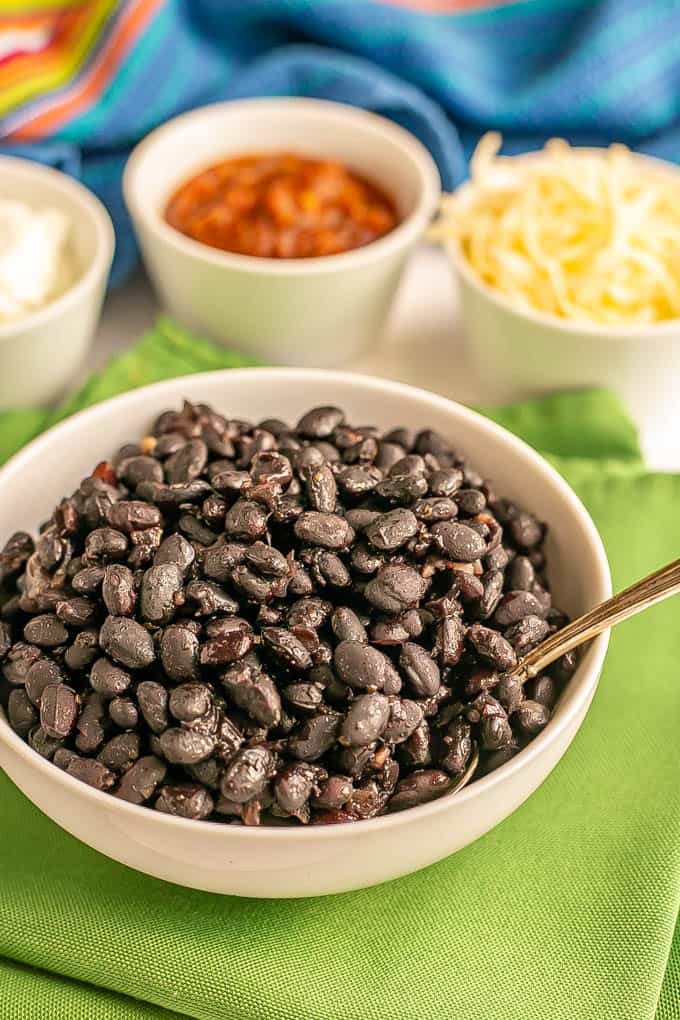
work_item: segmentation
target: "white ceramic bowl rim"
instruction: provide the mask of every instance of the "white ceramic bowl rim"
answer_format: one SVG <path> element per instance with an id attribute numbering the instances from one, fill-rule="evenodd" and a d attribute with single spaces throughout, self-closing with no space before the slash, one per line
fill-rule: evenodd
<path id="1" fill-rule="evenodd" d="M 515 304 L 510 297 L 485 282 L 477 273 L 462 251 L 456 240 L 443 242 L 457 271 L 464 277 L 466 282 L 493 303 L 519 318 L 569 333 L 581 335 L 585 333 L 615 339 L 652 334 L 657 334 L 661 337 L 671 335 L 680 335 L 680 317 L 648 323 L 606 324 L 588 320 L 572 320 Z M 676 184 L 680 184 L 680 167 L 665 160 L 637 152 L 631 152 L 632 158 L 648 165 L 654 170 L 675 178 Z M 510 158 L 530 162 L 540 160 L 544 155 L 542 149 L 519 154 Z M 474 186 L 470 180 L 466 180 L 452 194 L 464 194 L 472 190 Z M 579 151 L 594 153 L 606 152 L 606 147 L 574 147 Z"/>
<path id="2" fill-rule="evenodd" d="M 19 331 L 46 323 L 51 317 L 59 315 L 78 301 L 81 296 L 103 272 L 108 270 L 112 259 L 115 245 L 114 229 L 108 212 L 99 199 L 83 184 L 59 170 L 20 157 L 0 155 L 0 178 L 4 162 L 15 164 L 27 175 L 46 179 L 56 191 L 67 193 L 80 204 L 83 213 L 88 215 L 96 233 L 94 257 L 74 282 L 58 297 L 26 316 L 5 324 L 0 324 L 0 342 L 14 339 Z"/>
<path id="3" fill-rule="evenodd" d="M 209 104 L 173 118 L 151 132 L 135 147 L 127 161 L 123 176 L 123 192 L 127 206 L 149 228 L 156 232 L 174 248 L 217 265 L 268 274 L 301 274 L 333 272 L 346 267 L 357 267 L 386 255 L 421 235 L 435 212 L 441 189 L 439 174 L 435 162 L 423 144 L 408 131 L 388 119 L 361 108 L 326 100 L 292 97 L 270 98 L 266 97 Z M 278 110 L 289 119 L 313 119 L 321 113 L 326 117 L 334 117 L 347 124 L 357 124 L 388 140 L 399 148 L 404 158 L 414 166 L 420 179 L 420 193 L 413 209 L 395 228 L 376 240 L 360 247 L 339 254 L 306 258 L 284 259 L 244 255 L 220 250 L 186 236 L 166 222 L 158 209 L 139 195 L 135 179 L 138 166 L 150 149 L 189 122 L 204 119 L 208 125 L 214 117 L 226 113 L 234 117 L 272 110 Z"/>
<path id="4" fill-rule="evenodd" d="M 298 368 L 227 369 L 229 376 L 240 376 L 244 381 L 261 376 L 272 393 L 289 378 L 308 378 L 310 392 L 314 392 L 314 383 L 334 377 L 340 383 L 373 390 L 376 384 L 395 397 L 414 395 L 423 397 L 443 410 L 455 406 L 459 414 L 472 422 L 493 443 L 501 432 L 506 443 L 538 464 L 561 494 L 565 502 L 582 523 L 598 565 L 606 597 L 611 593 L 611 576 L 602 540 L 583 504 L 559 473 L 523 441 L 485 417 L 455 402 L 416 387 L 352 373 Z M 155 811 L 154 819 L 160 826 L 194 832 L 199 824 L 203 833 L 242 840 L 301 840 L 357 838 L 368 829 L 385 829 L 400 826 L 403 811 L 353 823 L 298 827 L 251 827 L 212 822 L 199 822 Z M 590 685 L 583 681 L 568 704 L 548 723 L 547 727 L 511 760 L 454 795 L 457 803 L 465 803 L 483 790 L 491 789 L 540 756 L 544 747 L 565 732 L 592 695 Z M 29 765 L 42 771 L 46 782 L 54 782 L 77 791 L 86 800 L 102 798 L 133 819 L 143 812 L 148 817 L 149 807 L 132 804 L 95 789 L 66 773 L 38 754 L 12 730 L 5 718 L 0 718 L 0 737 Z M 97 417 L 114 406 L 123 418 L 128 405 L 139 400 L 140 390 L 134 390 L 77 413 L 34 440 L 9 460 L 3 469 L 21 470 L 23 463 L 36 457 L 54 434 L 77 437 L 79 430 L 87 421 L 95 430 Z M 170 390 L 174 399 L 178 382 L 185 382 L 189 392 L 192 384 L 216 376 L 214 371 L 152 384 L 142 388 L 145 395 L 161 397 L 165 390 Z M 590 644 L 590 676 L 599 676 L 610 638 L 607 631 Z M 446 812 L 448 797 L 444 797 L 407 810 L 410 817 L 434 815 Z M 570 682 L 577 683 L 576 674 Z"/>

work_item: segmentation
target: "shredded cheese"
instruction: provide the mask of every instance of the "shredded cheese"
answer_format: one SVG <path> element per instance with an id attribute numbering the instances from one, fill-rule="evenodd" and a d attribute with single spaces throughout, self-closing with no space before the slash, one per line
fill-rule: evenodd
<path id="1" fill-rule="evenodd" d="M 491 132 L 481 139 L 471 161 L 470 184 L 443 199 L 439 218 L 430 231 L 431 238 L 455 243 L 479 277 L 519 306 L 568 319 L 608 324 L 643 324 L 680 317 L 680 180 L 638 159 L 622 144 L 600 151 L 573 148 L 561 140 L 550 141 L 543 151 L 530 157 L 500 157 L 501 136 Z"/>

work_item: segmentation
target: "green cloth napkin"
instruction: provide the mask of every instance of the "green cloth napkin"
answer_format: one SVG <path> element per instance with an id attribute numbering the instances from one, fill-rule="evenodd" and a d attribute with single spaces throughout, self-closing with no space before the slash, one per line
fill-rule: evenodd
<path id="1" fill-rule="evenodd" d="M 616 629 L 593 708 L 565 758 L 533 797 L 509 819 L 471 847 L 413 876 L 362 892 L 298 901 L 243 900 L 190 891 L 152 879 L 110 861 L 74 840 L 33 808 L 5 777 L 0 778 L 0 1016 L 5 1020 L 124 1020 L 184 1016 L 217 1020 L 646 1020 L 680 1019 L 680 936 L 673 943 L 680 889 L 680 798 L 678 737 L 680 706 L 678 603 L 671 601 Z M 604 392 L 565 395 L 488 413 L 547 453 L 584 500 L 603 535 L 618 588 L 680 554 L 680 477 L 646 472 L 633 428 L 616 400 Z M 165 320 L 134 349 L 116 360 L 69 404 L 66 412 L 122 390 L 170 375 L 237 364 L 239 358 L 187 337 Z M 52 415 L 22 414 L 0 416 L 1 445 L 4 456 L 54 419 Z"/>

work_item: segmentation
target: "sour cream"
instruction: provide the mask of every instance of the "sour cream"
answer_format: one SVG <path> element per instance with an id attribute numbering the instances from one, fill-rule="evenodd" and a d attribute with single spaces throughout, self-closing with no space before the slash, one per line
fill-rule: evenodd
<path id="1" fill-rule="evenodd" d="M 0 324 L 20 320 L 46 305 L 62 294 L 73 281 L 75 275 L 73 261 L 68 248 L 70 225 L 67 217 L 55 208 L 34 209 L 20 201 L 0 199 Z"/>

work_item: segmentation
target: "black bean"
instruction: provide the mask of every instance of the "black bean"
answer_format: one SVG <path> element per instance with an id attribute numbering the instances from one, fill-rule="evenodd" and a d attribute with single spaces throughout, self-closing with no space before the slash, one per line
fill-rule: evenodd
<path id="1" fill-rule="evenodd" d="M 175 506 L 180 504 L 200 501 L 210 494 L 211 486 L 203 480 L 198 479 L 184 483 L 166 484 L 149 481 L 144 481 L 137 486 L 136 495 L 142 500 L 160 504 L 164 506 Z"/>
<path id="2" fill-rule="evenodd" d="M 276 725 L 281 717 L 281 701 L 277 688 L 270 676 L 244 663 L 229 668 L 219 675 L 226 692 L 235 705 L 245 711 L 257 722 L 267 727 Z"/>
<path id="3" fill-rule="evenodd" d="M 376 577 L 369 582 L 365 590 L 365 596 L 369 602 L 379 610 L 386 613 L 394 615 L 418 603 L 427 589 L 427 583 L 420 573 L 413 568 L 405 564 L 395 563 L 387 563 L 380 568 Z"/>
<path id="4" fill-rule="evenodd" d="M 181 595 L 183 584 L 183 576 L 180 567 L 172 562 L 151 567 L 145 571 L 142 581 L 140 595 L 140 615 L 145 621 L 158 626 L 165 625 L 171 621 L 182 601 Z"/>
<path id="5" fill-rule="evenodd" d="M 90 672 L 90 687 L 106 698 L 117 697 L 125 692 L 131 684 L 131 674 L 115 665 L 105 657 L 100 657 L 95 662 Z"/>
<path id="6" fill-rule="evenodd" d="M 468 525 L 455 521 L 443 521 L 435 524 L 432 528 L 432 534 L 439 548 L 453 561 L 467 563 L 475 561 L 485 554 L 486 544 L 481 536 Z"/>
<path id="7" fill-rule="evenodd" d="M 418 522 L 415 516 L 410 510 L 399 508 L 381 515 L 365 528 L 366 537 L 371 545 L 381 551 L 391 551 L 403 545 L 418 532 Z"/>
<path id="8" fill-rule="evenodd" d="M 65 771 L 69 775 L 99 790 L 109 790 L 115 785 L 116 779 L 115 774 L 101 762 L 93 759 L 82 758 L 75 756 L 70 761 Z"/>
<path id="9" fill-rule="evenodd" d="M 319 598 L 312 597 L 300 599 L 293 603 L 287 615 L 287 623 L 290 628 L 301 626 L 313 629 L 321 627 L 331 614 L 333 607 L 329 601 Z"/>
<path id="10" fill-rule="evenodd" d="M 122 532 L 109 527 L 100 527 L 90 532 L 86 537 L 84 549 L 84 558 L 90 563 L 95 564 L 100 561 L 104 563 L 113 560 L 120 560 L 126 556 L 128 549 L 128 540 Z"/>
<path id="11" fill-rule="evenodd" d="M 276 756 L 269 750 L 262 747 L 256 747 L 239 750 L 226 768 L 220 782 L 220 790 L 224 797 L 235 803 L 244 803 L 261 794 L 269 781 L 274 775 L 276 771 Z"/>
<path id="12" fill-rule="evenodd" d="M 421 706 L 414 701 L 407 699 L 395 699 L 390 704 L 389 718 L 386 726 L 382 732 L 382 738 L 389 743 L 399 744 L 407 740 L 423 720 L 423 712 Z"/>
<path id="13" fill-rule="evenodd" d="M 543 616 L 542 607 L 535 595 L 529 592 L 520 590 L 509 592 L 503 596 L 498 605 L 493 617 L 495 624 L 503 628 L 514 624 L 528 616 Z"/>
<path id="14" fill-rule="evenodd" d="M 0 584 L 3 584 L 18 574 L 34 551 L 34 543 L 32 537 L 24 531 L 17 531 L 8 539 L 0 553 Z"/>
<path id="15" fill-rule="evenodd" d="M 341 713 L 331 711 L 314 715 L 302 723 L 301 727 L 288 739 L 288 751 L 294 758 L 304 761 L 316 761 L 326 753 L 335 743 L 342 718 Z"/>
<path id="16" fill-rule="evenodd" d="M 339 486 L 345 495 L 355 497 L 363 495 L 376 489 L 377 485 L 382 482 L 384 476 L 382 471 L 374 465 L 357 465 L 346 468 L 338 473 L 337 480 Z"/>
<path id="17" fill-rule="evenodd" d="M 509 670 L 516 664 L 517 658 L 512 645 L 501 635 L 497 631 L 479 624 L 475 624 L 468 630 L 468 637 L 480 657 L 489 662 L 499 671 Z"/>
<path id="18" fill-rule="evenodd" d="M 199 639 L 190 628 L 181 623 L 177 623 L 165 628 L 161 634 L 159 650 L 160 659 L 165 673 L 171 680 L 178 681 L 197 679 L 199 674 Z"/>
<path id="19" fill-rule="evenodd" d="M 317 546 L 334 550 L 342 549 L 349 545 L 354 539 L 354 531 L 347 523 L 345 519 L 335 514 L 309 511 L 302 514 L 295 523 L 294 530 L 297 537 L 306 544 Z"/>
<path id="20" fill-rule="evenodd" d="M 341 743 L 351 746 L 365 746 L 372 743 L 379 738 L 387 724 L 390 714 L 390 703 L 387 697 L 378 693 L 360 695 L 351 704 L 348 712 L 341 726 L 339 739 Z"/>
<path id="21" fill-rule="evenodd" d="M 169 709 L 174 718 L 183 722 L 191 722 L 205 715 L 209 710 L 212 704 L 212 696 L 210 688 L 205 683 L 190 682 L 179 685 L 171 691 L 169 698 Z"/>
<path id="22" fill-rule="evenodd" d="M 509 527 L 510 533 L 516 545 L 524 549 L 531 549 L 542 542 L 544 537 L 544 529 L 533 515 L 524 511 L 520 511 L 509 521 Z"/>
<path id="23" fill-rule="evenodd" d="M 522 702 L 517 709 L 514 717 L 517 721 L 521 729 L 527 734 L 534 735 L 541 731 L 549 722 L 551 713 L 550 708 L 545 704 L 527 699 Z"/>
<path id="24" fill-rule="evenodd" d="M 234 619 L 228 622 L 235 624 L 230 630 L 205 642 L 200 648 L 200 664 L 208 666 L 218 666 L 236 662 L 243 658 L 254 645 L 254 637 L 252 629 L 245 621 Z"/>
<path id="25" fill-rule="evenodd" d="M 141 482 L 146 481 L 162 482 L 164 477 L 163 468 L 155 457 L 140 454 L 136 454 L 125 458 L 117 465 L 117 475 L 129 488 L 134 490 Z"/>
<path id="26" fill-rule="evenodd" d="M 466 628 L 458 616 L 450 615 L 443 618 L 436 624 L 435 637 L 435 651 L 441 666 L 456 666 L 464 653 L 465 644 Z"/>
<path id="27" fill-rule="evenodd" d="M 111 720 L 119 727 L 123 729 L 131 729 L 137 726 L 139 716 L 137 707 L 132 699 L 128 698 L 115 697 L 109 703 L 108 710 Z"/>
<path id="28" fill-rule="evenodd" d="M 9 692 L 7 712 L 10 724 L 15 731 L 22 737 L 26 737 L 28 733 L 35 725 L 38 719 L 38 713 L 24 690 L 20 688 L 16 688 Z"/>
<path id="29" fill-rule="evenodd" d="M 311 798 L 312 808 L 330 810 L 340 808 L 350 800 L 354 789 L 351 777 L 339 775 L 331 775 L 320 783 L 318 793 Z"/>
<path id="30" fill-rule="evenodd" d="M 441 676 L 439 667 L 426 649 L 419 645 L 411 642 L 407 642 L 402 645 L 399 660 L 399 667 L 404 678 L 414 695 L 421 698 L 426 698 L 436 693 L 441 684 Z"/>
<path id="31" fill-rule="evenodd" d="M 509 675 L 501 675 L 497 683 L 494 688 L 494 694 L 509 716 L 515 712 L 525 698 L 523 686 L 519 678 Z"/>
<path id="32" fill-rule="evenodd" d="M 481 745 L 486 750 L 493 751 L 501 749 L 509 745 L 513 739 L 513 734 L 509 723 L 506 718 L 499 716 L 488 716 L 481 719 Z"/>
<path id="33" fill-rule="evenodd" d="M 200 732 L 190 727 L 166 728 L 160 736 L 160 747 L 164 756 L 170 764 L 185 765 L 196 764 L 208 758 L 214 752 L 216 739 L 212 735 Z"/>
<path id="34" fill-rule="evenodd" d="M 370 524 L 380 516 L 380 512 L 364 507 L 357 507 L 347 510 L 345 517 L 347 521 L 356 532 L 362 531 Z"/>
<path id="35" fill-rule="evenodd" d="M 195 551 L 190 542 L 180 534 L 175 534 L 167 537 L 159 546 L 154 556 L 154 566 L 159 566 L 167 564 L 174 564 L 179 567 L 183 575 L 187 575 L 195 560 Z"/>
<path id="36" fill-rule="evenodd" d="M 479 602 L 478 612 L 481 619 L 486 619 L 493 614 L 502 596 L 504 581 L 504 575 L 502 571 L 497 569 L 490 569 L 483 574 L 481 578 L 483 586 L 483 592 Z"/>
<path id="37" fill-rule="evenodd" d="M 195 580 L 186 586 L 185 595 L 187 600 L 194 604 L 193 611 L 195 616 L 211 616 L 216 613 L 228 614 L 237 612 L 239 608 L 238 602 L 234 599 L 222 588 L 217 584 L 209 581 Z"/>
<path id="38" fill-rule="evenodd" d="M 87 595 L 95 594 L 101 586 L 105 575 L 104 568 L 96 566 L 82 568 L 72 577 L 71 584 L 74 590 L 80 594 Z"/>
<path id="39" fill-rule="evenodd" d="M 39 706 L 44 689 L 50 684 L 62 683 L 66 678 L 57 663 L 46 657 L 38 659 L 31 664 L 25 676 L 25 688 L 27 696 L 34 705 Z"/>
<path id="40" fill-rule="evenodd" d="M 368 637 L 365 628 L 354 611 L 350 608 L 341 606 L 335 609 L 331 617 L 331 626 L 334 634 L 339 643 L 346 640 L 364 643 L 368 643 Z"/>
<path id="41" fill-rule="evenodd" d="M 429 490 L 432 496 L 443 497 L 451 497 L 458 492 L 463 482 L 463 474 L 461 470 L 457 468 L 438 469 L 431 473 L 428 480 Z"/>
<path id="42" fill-rule="evenodd" d="M 302 762 L 296 762 L 286 766 L 279 771 L 273 784 L 273 789 L 277 804 L 285 814 L 298 817 L 302 821 L 307 820 L 302 811 L 313 792 L 318 792 L 318 782 L 327 778 L 327 773 L 318 767 Z"/>
<path id="43" fill-rule="evenodd" d="M 114 793 L 115 796 L 131 803 L 141 804 L 150 799 L 158 786 L 164 779 L 168 768 L 165 763 L 155 756 L 146 756 L 138 759 L 135 763 L 122 777 Z"/>
<path id="44" fill-rule="evenodd" d="M 350 560 L 352 568 L 359 573 L 369 575 L 375 573 L 385 561 L 385 557 L 369 548 L 367 544 L 360 541 L 351 549 Z"/>
<path id="45" fill-rule="evenodd" d="M 296 431 L 308 438 L 315 439 L 324 439 L 332 435 L 335 429 L 343 424 L 345 420 L 344 412 L 339 408 L 331 406 L 320 406 L 309 411 L 301 417 L 296 426 Z"/>
<path id="46" fill-rule="evenodd" d="M 156 810 L 187 819 L 200 820 L 207 818 L 214 811 L 214 801 L 207 789 L 199 784 L 184 783 L 162 787 L 156 800 L 154 806 Z"/>
<path id="47" fill-rule="evenodd" d="M 321 464 L 311 466 L 305 469 L 303 477 L 305 478 L 307 499 L 312 509 L 325 513 L 333 513 L 336 507 L 337 495 L 337 487 L 334 473 L 327 463 L 323 462 Z"/>
<path id="48" fill-rule="evenodd" d="M 423 474 L 405 474 L 387 478 L 377 484 L 375 490 L 383 499 L 390 503 L 405 504 L 415 501 L 426 494 L 428 490 L 428 482 Z"/>
<path id="49" fill-rule="evenodd" d="M 282 693 L 284 699 L 296 712 L 310 712 L 315 711 L 322 705 L 324 696 L 324 688 L 317 683 L 309 682 L 300 682 L 291 684 L 283 688 Z"/>
<path id="50" fill-rule="evenodd" d="M 557 684 L 551 676 L 545 675 L 541 675 L 530 681 L 527 685 L 527 689 L 526 694 L 531 700 L 545 706 L 549 709 L 553 708 L 557 700 L 558 694 Z"/>
<path id="51" fill-rule="evenodd" d="M 520 656 L 537 645 L 550 633 L 550 625 L 539 616 L 529 615 L 520 620 L 505 630 L 505 637 Z"/>
<path id="52" fill-rule="evenodd" d="M 256 542 L 251 546 L 245 547 L 244 560 L 252 569 L 266 576 L 277 577 L 284 577 L 290 572 L 290 565 L 285 556 L 278 550 L 261 542 Z"/>
<path id="53" fill-rule="evenodd" d="M 397 783 L 396 791 L 389 802 L 389 811 L 397 811 L 417 806 L 433 800 L 445 794 L 451 785 L 451 779 L 447 773 L 438 769 L 427 769 L 414 772 Z"/>
<path id="54" fill-rule="evenodd" d="M 97 757 L 105 766 L 114 771 L 119 771 L 127 768 L 138 759 L 140 754 L 141 742 L 139 734 L 132 732 L 126 732 L 112 737 L 102 748 Z"/>
<path id="55" fill-rule="evenodd" d="M 66 643 L 68 639 L 68 631 L 61 621 L 53 614 L 41 614 L 30 619 L 23 629 L 24 640 L 40 648 L 54 648 Z"/>
<path id="56" fill-rule="evenodd" d="M 383 689 L 389 670 L 390 663 L 386 656 L 377 649 L 361 641 L 353 640 L 343 640 L 337 646 L 334 653 L 334 667 L 338 677 L 341 681 L 354 689 Z"/>
<path id="57" fill-rule="evenodd" d="M 286 628 L 276 627 L 263 628 L 261 635 L 264 645 L 271 654 L 289 668 L 299 671 L 303 671 L 311 667 L 312 663 L 311 655 L 300 640 Z"/>
<path id="58" fill-rule="evenodd" d="M 93 601 L 83 596 L 73 596 L 57 602 L 55 606 L 55 614 L 61 622 L 71 627 L 84 628 L 93 623 L 97 616 L 97 606 Z"/>
<path id="59" fill-rule="evenodd" d="M 158 526 L 163 521 L 159 508 L 148 502 L 141 500 L 128 501 L 120 500 L 109 506 L 106 516 L 109 524 L 119 532 L 130 533 L 136 531 Z"/>
<path id="60" fill-rule="evenodd" d="M 76 724 L 77 734 L 75 738 L 76 748 L 84 753 L 92 753 L 100 747 L 104 739 L 104 729 L 102 725 L 105 713 L 105 703 L 103 697 L 94 691 L 85 696 L 84 703 Z"/>
<path id="61" fill-rule="evenodd" d="M 442 767 L 450 774 L 456 776 L 462 774 L 467 767 L 473 747 L 470 724 L 461 718 L 457 718 L 449 725 L 444 741 L 446 751 L 441 761 Z"/>
<path id="62" fill-rule="evenodd" d="M 168 711 L 168 691 L 158 682 L 147 680 L 140 683 L 137 688 L 136 695 L 140 710 L 147 724 L 154 733 L 161 734 L 167 727 L 169 722 Z"/>
<path id="63" fill-rule="evenodd" d="M 230 538 L 239 539 L 252 542 L 264 535 L 266 531 L 268 514 L 266 508 L 260 504 L 246 499 L 238 499 L 230 509 L 225 516 L 225 532 Z"/>
<path id="64" fill-rule="evenodd" d="M 121 564 L 111 564 L 105 568 L 102 584 L 102 598 L 109 614 L 116 616 L 130 616 L 134 614 L 137 600 L 137 594 L 135 589 L 133 575 L 129 568 Z"/>
<path id="65" fill-rule="evenodd" d="M 508 569 L 507 575 L 509 588 L 513 590 L 518 590 L 531 591 L 536 578 L 535 571 L 530 559 L 526 556 L 519 555 L 513 560 Z"/>
<path id="66" fill-rule="evenodd" d="M 185 445 L 170 456 L 165 462 L 164 468 L 166 481 L 171 484 L 184 483 L 194 480 L 202 473 L 206 465 L 208 457 L 208 449 L 204 441 L 200 439 L 191 439 Z"/>
<path id="67" fill-rule="evenodd" d="M 102 649 L 111 659 L 130 669 L 142 669 L 150 665 L 155 659 L 154 645 L 150 634 L 143 626 L 134 620 L 124 617 L 108 616 L 101 627 L 99 634 L 99 642 Z"/>
<path id="68" fill-rule="evenodd" d="M 459 489 L 456 494 L 456 499 L 460 512 L 467 516 L 473 517 L 483 512 L 486 507 L 486 498 L 483 493 L 477 489 L 470 488 Z"/>

